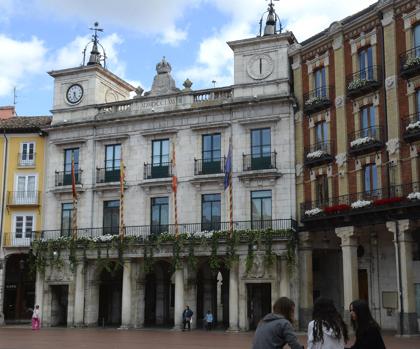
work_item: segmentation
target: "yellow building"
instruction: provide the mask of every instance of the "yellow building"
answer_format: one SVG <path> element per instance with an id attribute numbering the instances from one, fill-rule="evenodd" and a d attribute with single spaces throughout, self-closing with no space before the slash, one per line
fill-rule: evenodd
<path id="1" fill-rule="evenodd" d="M 30 266 L 28 260 L 28 254 L 30 243 L 37 231 L 41 230 L 42 224 L 41 220 L 43 203 L 42 198 L 44 179 L 44 158 L 46 142 L 45 133 L 41 131 L 41 127 L 49 125 L 51 121 L 50 117 L 14 117 L 14 109 L 10 107 L 10 113 L 2 116 L 0 120 L 0 223 L 1 242 L 0 261 L 0 323 L 4 321 L 19 321 L 29 319 L 31 315 L 27 308 L 33 307 L 34 297 L 34 281 L 30 274 Z"/>

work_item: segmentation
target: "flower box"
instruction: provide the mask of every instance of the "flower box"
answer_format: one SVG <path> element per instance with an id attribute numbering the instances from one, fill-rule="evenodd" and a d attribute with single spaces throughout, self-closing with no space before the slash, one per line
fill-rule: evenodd
<path id="1" fill-rule="evenodd" d="M 346 204 L 340 204 L 336 205 L 327 207 L 324 208 L 324 212 L 327 214 L 335 214 L 347 211 L 351 209 L 351 206 Z"/>
<path id="2" fill-rule="evenodd" d="M 321 103 L 329 102 L 329 101 L 328 97 L 324 96 L 323 97 L 319 96 L 315 96 L 310 98 L 305 101 L 305 106 L 307 107 Z"/>
<path id="3" fill-rule="evenodd" d="M 351 206 L 352 209 L 358 209 L 367 207 L 372 205 L 372 201 L 368 200 L 359 200 L 357 201 L 352 203 Z"/>
<path id="4" fill-rule="evenodd" d="M 380 199 L 374 200 L 373 203 L 376 206 L 386 205 L 389 204 L 396 203 L 400 202 L 404 200 L 404 198 L 400 197 L 393 197 L 395 198 L 390 198 Z"/>
<path id="5" fill-rule="evenodd" d="M 366 137 L 359 138 L 354 140 L 350 142 L 350 147 L 352 148 L 357 147 L 362 145 L 367 144 L 374 142 L 375 142 L 375 139 L 371 137 L 366 136 Z"/>
<path id="6" fill-rule="evenodd" d="M 407 60 L 403 66 L 404 69 L 408 69 L 413 67 L 417 65 L 420 65 L 420 57 L 412 57 L 408 59 Z"/>
<path id="7" fill-rule="evenodd" d="M 368 84 L 369 80 L 363 79 L 354 79 L 354 80 L 350 82 L 348 86 L 348 90 L 351 91 L 356 90 L 365 86 Z"/>
<path id="8" fill-rule="evenodd" d="M 417 122 L 413 122 L 409 123 L 407 127 L 406 126 L 406 131 L 411 131 L 416 129 L 420 129 L 420 121 L 415 121 Z"/>
<path id="9" fill-rule="evenodd" d="M 313 208 L 315 209 L 307 210 L 304 212 L 305 216 L 315 216 L 323 212 L 323 210 L 319 208 Z"/>
<path id="10" fill-rule="evenodd" d="M 413 192 L 409 194 L 408 194 L 407 198 L 410 200 L 414 201 L 415 200 L 420 200 L 420 192 Z"/>
<path id="11" fill-rule="evenodd" d="M 308 153 L 306 156 L 308 159 L 317 159 L 322 157 L 328 154 L 327 153 L 327 152 L 323 150 L 316 150 L 316 151 Z"/>

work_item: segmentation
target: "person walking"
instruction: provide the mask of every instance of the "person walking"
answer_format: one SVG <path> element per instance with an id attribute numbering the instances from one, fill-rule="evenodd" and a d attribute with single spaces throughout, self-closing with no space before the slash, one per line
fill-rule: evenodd
<path id="1" fill-rule="evenodd" d="M 208 330 L 208 331 L 212 329 L 213 325 L 213 315 L 210 310 L 208 310 L 204 318 L 204 319 L 206 322 L 206 330 Z"/>
<path id="2" fill-rule="evenodd" d="M 266 315 L 260 322 L 257 327 L 254 338 L 252 349 L 275 349 L 282 348 L 287 343 L 291 349 L 303 349 L 303 347 L 298 341 L 293 329 L 292 325 L 294 318 L 295 305 L 293 301 L 286 297 L 281 297 L 274 304 L 272 313 Z"/>
<path id="3" fill-rule="evenodd" d="M 40 312 L 39 305 L 35 305 L 35 307 L 33 311 L 32 318 L 32 330 L 39 330 L 40 328 Z"/>
<path id="4" fill-rule="evenodd" d="M 344 349 L 344 345 L 348 340 L 348 334 L 347 327 L 331 299 L 324 298 L 320 297 L 315 301 L 313 311 L 313 319 L 308 326 L 308 349 Z"/>
<path id="5" fill-rule="evenodd" d="M 190 309 L 188 305 L 186 305 L 186 307 L 184 310 L 182 315 L 183 319 L 183 331 L 185 331 L 187 325 L 189 332 L 191 329 L 191 320 L 193 315 L 193 311 Z"/>
<path id="6" fill-rule="evenodd" d="M 351 317 L 351 323 L 353 328 L 355 332 L 356 338 L 354 345 L 346 349 L 386 349 L 383 339 L 381 335 L 381 330 L 379 325 L 374 319 L 371 314 L 368 304 L 365 300 L 354 300 L 350 305 L 349 309 Z"/>

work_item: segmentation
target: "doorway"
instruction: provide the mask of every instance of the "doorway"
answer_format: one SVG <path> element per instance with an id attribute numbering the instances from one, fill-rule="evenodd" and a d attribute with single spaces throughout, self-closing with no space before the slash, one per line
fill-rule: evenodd
<path id="1" fill-rule="evenodd" d="M 267 314 L 271 312 L 271 283 L 248 283 L 247 286 L 247 304 L 249 327 L 250 330 L 255 330 L 260 320 Z"/>
<path id="2" fill-rule="evenodd" d="M 99 299 L 99 303 L 98 326 L 121 326 L 122 295 L 122 285 L 123 271 L 121 267 L 117 267 L 113 262 L 108 269 L 103 269 L 100 276 Z"/>
<path id="3" fill-rule="evenodd" d="M 51 302 L 51 327 L 63 326 L 67 326 L 67 320 L 68 298 L 68 285 L 51 285 L 51 293 L 52 297 Z"/>
<path id="4" fill-rule="evenodd" d="M 368 274 L 367 269 L 359 269 L 358 272 L 359 295 L 359 299 L 364 299 L 362 300 L 368 301 L 369 300 L 368 281 Z"/>

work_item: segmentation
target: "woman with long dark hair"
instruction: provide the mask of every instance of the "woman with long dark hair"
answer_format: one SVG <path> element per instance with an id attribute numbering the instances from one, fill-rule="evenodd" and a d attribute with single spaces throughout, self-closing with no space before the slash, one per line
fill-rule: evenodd
<path id="1" fill-rule="evenodd" d="M 382 338 L 380 326 L 378 324 L 373 318 L 372 316 L 367 302 L 363 300 L 356 300 L 351 303 L 349 308 L 351 317 L 351 322 L 356 336 L 356 340 L 354 344 L 350 349 L 385 349 L 385 345 Z"/>
<path id="2" fill-rule="evenodd" d="M 295 305 L 293 301 L 286 297 L 280 297 L 275 303 L 273 307 L 273 312 L 267 315 L 260 321 L 255 334 L 252 349 L 274 349 L 283 348 L 287 343 L 291 349 L 303 349 L 303 346 L 300 345 L 294 332 L 292 325 L 294 318 Z"/>
<path id="3" fill-rule="evenodd" d="M 348 340 L 348 336 L 347 327 L 337 310 L 332 300 L 325 298 L 318 298 L 314 305 L 313 312 L 313 319 L 308 326 L 308 349 L 344 349 L 344 345 Z"/>

